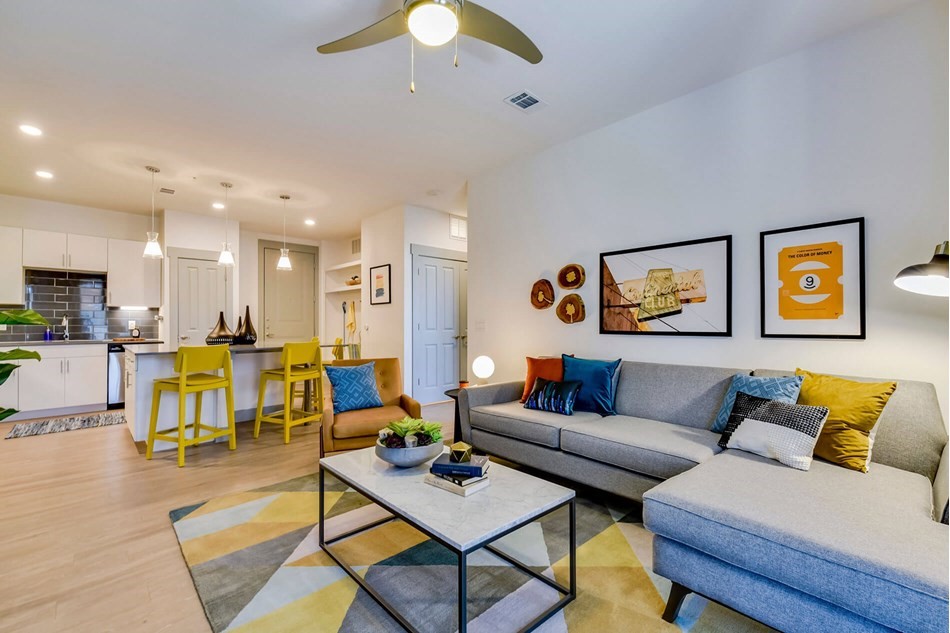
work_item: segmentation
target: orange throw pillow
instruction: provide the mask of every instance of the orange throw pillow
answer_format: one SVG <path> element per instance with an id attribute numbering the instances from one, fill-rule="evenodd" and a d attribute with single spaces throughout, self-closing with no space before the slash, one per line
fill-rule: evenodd
<path id="1" fill-rule="evenodd" d="M 526 357 L 527 365 L 527 371 L 524 390 L 521 400 L 522 403 L 526 402 L 532 390 L 537 378 L 541 378 L 552 381 L 559 382 L 563 381 L 563 361 L 561 357 L 547 358 L 538 358 Z"/>

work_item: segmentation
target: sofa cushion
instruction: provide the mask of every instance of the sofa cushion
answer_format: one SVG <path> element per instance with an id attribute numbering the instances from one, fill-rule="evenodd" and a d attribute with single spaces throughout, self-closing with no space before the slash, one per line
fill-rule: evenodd
<path id="1" fill-rule="evenodd" d="M 471 427 L 553 448 L 560 448 L 560 431 L 563 426 L 579 422 L 600 420 L 601 416 L 595 413 L 575 411 L 573 415 L 567 416 L 549 412 L 525 409 L 519 401 L 472 407 L 469 414 Z"/>
<path id="2" fill-rule="evenodd" d="M 781 377 L 760 377 L 739 373 L 734 376 L 717 414 L 711 430 L 720 433 L 724 431 L 728 423 L 735 402 L 736 394 L 740 392 L 759 397 L 793 404 L 797 402 L 803 380 L 803 376 Z"/>
<path id="3" fill-rule="evenodd" d="M 575 402 L 578 393 L 581 387 L 581 383 L 576 381 L 564 381 L 558 382 L 538 377 L 533 388 L 524 404 L 524 408 L 533 410 L 546 411 L 568 416 L 573 414 Z"/>
<path id="4" fill-rule="evenodd" d="M 717 446 L 718 435 L 709 431 L 651 420 L 624 416 L 612 416 L 594 421 L 565 426 L 561 433 L 561 446 L 562 450 L 638 473 L 664 479 L 677 475 L 712 457 L 722 450 Z"/>
<path id="5" fill-rule="evenodd" d="M 582 387 L 577 397 L 575 408 L 579 411 L 594 412 L 603 416 L 616 414 L 615 404 L 616 388 L 621 360 L 609 361 L 576 358 L 570 355 L 562 354 L 565 381 L 576 381 L 581 383 Z"/>
<path id="6" fill-rule="evenodd" d="M 377 435 L 379 430 L 383 429 L 391 422 L 400 420 L 409 415 L 405 410 L 397 406 L 389 405 L 385 406 L 344 412 L 333 416 L 333 437 L 342 439 Z"/>
<path id="7" fill-rule="evenodd" d="M 734 375 L 738 373 L 750 374 L 748 370 L 711 367 L 634 362 L 623 362 L 621 369 L 616 398 L 616 411 L 622 415 L 661 421 L 710 430 Z"/>
<path id="8" fill-rule="evenodd" d="M 897 388 L 888 400 L 879 418 L 871 458 L 873 464 L 879 463 L 908 471 L 919 473 L 934 481 L 941 455 L 948 438 L 935 387 L 930 383 L 917 381 L 897 380 Z M 754 376 L 791 376 L 794 371 L 755 369 Z M 842 376 L 847 379 L 865 382 L 882 382 L 882 379 Z"/>
<path id="9" fill-rule="evenodd" d="M 809 471 L 797 471 L 756 455 L 729 450 L 677 477 L 662 483 L 644 495 L 644 519 L 647 529 L 729 563 L 784 584 L 898 630 L 919 631 L 946 630 L 948 583 L 948 528 L 931 520 L 931 483 L 921 475 L 881 465 L 864 474 L 815 459 Z"/>

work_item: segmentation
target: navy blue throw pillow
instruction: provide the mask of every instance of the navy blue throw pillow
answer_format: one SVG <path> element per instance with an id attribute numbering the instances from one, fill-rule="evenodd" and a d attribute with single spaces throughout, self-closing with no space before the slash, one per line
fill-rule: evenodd
<path id="1" fill-rule="evenodd" d="M 524 405 L 526 409 L 546 411 L 569 416 L 573 413 L 576 398 L 581 388 L 581 383 L 573 381 L 556 382 L 537 377 L 533 388 Z"/>
<path id="2" fill-rule="evenodd" d="M 564 366 L 564 380 L 581 382 L 583 386 L 578 395 L 575 404 L 575 409 L 579 411 L 595 412 L 603 416 L 616 415 L 615 404 L 616 389 L 622 358 L 615 361 L 602 361 L 578 358 L 566 355 L 562 355 Z"/>
<path id="3" fill-rule="evenodd" d="M 375 362 L 370 362 L 365 364 L 356 366 L 340 366 L 326 365 L 325 369 L 329 380 L 332 386 L 332 397 L 334 413 L 339 414 L 347 411 L 383 407 L 378 390 L 375 375 Z"/>

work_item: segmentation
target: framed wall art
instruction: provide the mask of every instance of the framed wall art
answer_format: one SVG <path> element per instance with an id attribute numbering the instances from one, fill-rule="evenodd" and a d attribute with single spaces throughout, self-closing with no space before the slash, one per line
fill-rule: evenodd
<path id="1" fill-rule="evenodd" d="M 720 236 L 711 238 L 609 252 L 600 254 L 600 333 L 607 334 L 718 336 L 731 336 L 731 284 L 732 236 Z"/>
<path id="2" fill-rule="evenodd" d="M 370 273 L 369 277 L 370 283 L 370 304 L 373 305 L 391 304 L 391 265 L 387 264 L 373 267 L 370 268 Z"/>
<path id="3" fill-rule="evenodd" d="M 767 338 L 818 338 L 865 339 L 865 294 L 864 217 L 763 232 L 760 236 L 760 291 L 761 335 Z"/>

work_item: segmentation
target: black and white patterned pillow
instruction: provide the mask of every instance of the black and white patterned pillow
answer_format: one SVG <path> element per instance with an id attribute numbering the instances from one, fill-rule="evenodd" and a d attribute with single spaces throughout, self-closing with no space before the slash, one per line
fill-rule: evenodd
<path id="1" fill-rule="evenodd" d="M 806 470 L 810 468 L 815 445 L 821 430 L 828 416 L 828 409 L 823 407 L 800 405 L 771 400 L 739 392 L 726 426 L 719 441 L 720 447 L 747 451 L 770 458 L 797 469 Z"/>

